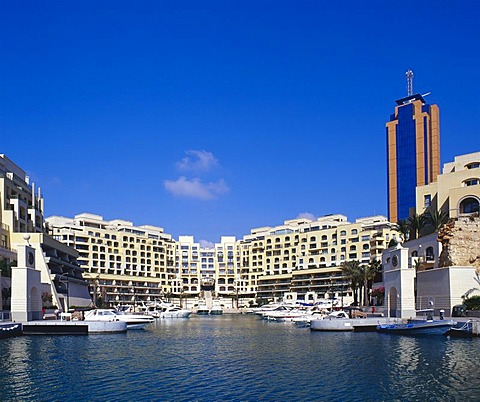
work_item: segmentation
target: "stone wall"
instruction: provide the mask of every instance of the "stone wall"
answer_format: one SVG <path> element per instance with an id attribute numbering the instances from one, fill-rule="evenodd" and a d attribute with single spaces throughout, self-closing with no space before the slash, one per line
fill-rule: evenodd
<path id="1" fill-rule="evenodd" d="M 473 266 L 480 270 L 480 217 L 462 217 L 457 219 L 451 219 L 439 232 L 438 239 L 442 244 L 442 251 L 439 258 L 439 267 L 458 266 Z"/>

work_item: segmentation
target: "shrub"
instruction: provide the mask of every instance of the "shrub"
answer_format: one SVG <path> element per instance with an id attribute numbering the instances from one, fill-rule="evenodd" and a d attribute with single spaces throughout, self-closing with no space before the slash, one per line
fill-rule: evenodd
<path id="1" fill-rule="evenodd" d="M 465 305 L 467 310 L 480 310 L 480 296 L 472 296 L 467 298 L 466 298 L 464 302 Z"/>

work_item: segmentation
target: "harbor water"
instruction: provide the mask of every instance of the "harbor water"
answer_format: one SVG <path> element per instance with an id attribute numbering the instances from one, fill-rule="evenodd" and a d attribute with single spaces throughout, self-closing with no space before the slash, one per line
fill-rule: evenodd
<path id="1" fill-rule="evenodd" d="M 480 400 L 480 339 L 452 339 L 445 337 L 412 337 L 370 333 L 311 332 L 308 328 L 298 328 L 290 323 L 265 322 L 255 316 L 244 315 L 192 316 L 187 319 L 159 319 L 147 329 L 114 335 L 62 336 L 27 336 L 0 340 L 0 400 L 5 401 L 306 401 L 457 401 Z"/>

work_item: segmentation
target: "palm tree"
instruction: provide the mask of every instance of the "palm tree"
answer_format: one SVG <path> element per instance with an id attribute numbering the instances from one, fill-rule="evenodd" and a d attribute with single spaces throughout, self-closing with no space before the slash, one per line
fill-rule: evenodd
<path id="1" fill-rule="evenodd" d="M 394 229 L 402 234 L 403 241 L 408 241 L 409 237 L 410 229 L 409 221 L 406 219 L 401 219 L 396 222 L 393 227 Z"/>
<path id="2" fill-rule="evenodd" d="M 445 212 L 440 210 L 433 209 L 429 209 L 424 213 L 426 222 L 427 225 L 432 227 L 435 232 L 436 232 L 445 224 L 446 224 L 449 218 L 448 213 Z"/>
<path id="3" fill-rule="evenodd" d="M 415 238 L 419 237 L 421 231 L 424 227 L 426 223 L 426 220 L 425 215 L 422 214 L 420 215 L 415 214 L 409 218 L 408 221 L 410 230 L 410 234 L 412 239 L 417 239 Z"/>
<path id="4" fill-rule="evenodd" d="M 381 267 L 381 263 L 377 260 L 372 260 L 369 264 L 359 265 L 359 272 L 361 279 L 361 284 L 363 288 L 363 306 L 369 306 L 369 299 L 368 295 L 371 287 L 370 285 L 379 271 Z"/>
<path id="5" fill-rule="evenodd" d="M 358 294 L 357 292 L 362 282 L 362 278 L 360 266 L 360 262 L 357 260 L 353 260 L 351 261 L 347 261 L 342 263 L 341 267 L 342 273 L 347 280 L 349 280 L 351 289 L 352 289 L 354 297 L 354 304 L 357 305 L 358 303 Z"/>

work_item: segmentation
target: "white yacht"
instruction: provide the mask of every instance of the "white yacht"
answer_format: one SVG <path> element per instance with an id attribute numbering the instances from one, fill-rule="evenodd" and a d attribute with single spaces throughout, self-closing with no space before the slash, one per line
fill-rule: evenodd
<path id="1" fill-rule="evenodd" d="M 213 301 L 212 299 L 212 304 L 210 309 L 209 312 L 210 315 L 222 315 L 223 313 L 223 306 L 220 302 L 219 300 L 215 299 Z"/>
<path id="2" fill-rule="evenodd" d="M 159 315 L 160 318 L 187 318 L 192 314 L 191 310 L 184 309 L 179 306 L 173 304 L 168 306 L 164 307 L 163 311 L 160 312 Z"/>
<path id="3" fill-rule="evenodd" d="M 85 313 L 85 321 L 122 321 L 127 323 L 127 329 L 143 329 L 147 325 L 153 322 L 154 318 L 150 315 L 136 314 L 124 314 L 113 309 L 94 309 Z"/>

